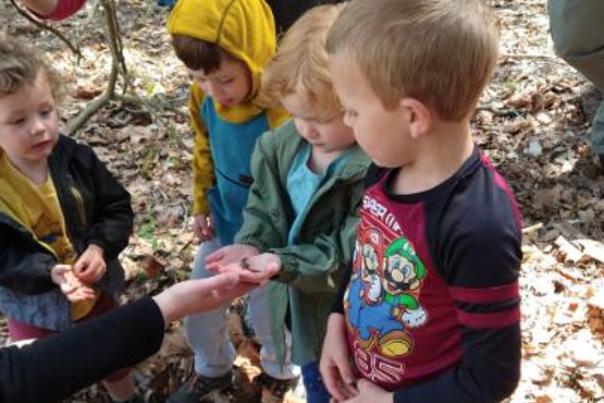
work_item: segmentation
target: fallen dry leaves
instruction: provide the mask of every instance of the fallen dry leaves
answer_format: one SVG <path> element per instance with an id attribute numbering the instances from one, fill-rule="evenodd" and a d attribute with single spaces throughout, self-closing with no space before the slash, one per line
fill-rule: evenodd
<path id="1" fill-rule="evenodd" d="M 522 380 L 516 392 L 508 401 L 533 403 L 603 401 L 604 397 L 604 199 L 604 179 L 591 157 L 585 133 L 600 95 L 560 59 L 553 55 L 544 0 L 491 0 L 501 24 L 502 55 L 493 80 L 481 100 L 473 121 L 476 142 L 483 148 L 514 189 L 524 217 L 524 261 L 521 276 L 523 335 Z M 123 30 L 126 58 L 137 93 L 147 101 L 147 108 L 115 102 L 92 118 L 76 137 L 92 146 L 132 193 L 137 216 L 135 233 L 122 258 L 130 279 L 125 301 L 151 294 L 187 276 L 196 247 L 188 227 L 191 199 L 191 151 L 193 142 L 186 116 L 187 75 L 170 51 L 165 30 L 166 10 L 155 7 L 153 0 L 120 2 L 118 11 Z M 85 58 L 78 64 L 59 41 L 17 17 L 6 1 L 0 5 L 0 26 L 43 47 L 70 86 L 63 110 L 63 119 L 73 118 L 106 84 L 109 51 L 103 44 L 101 27 L 94 21 L 87 22 L 87 12 L 57 26 L 72 35 L 78 34 Z M 171 326 L 160 353 L 139 367 L 139 381 L 149 401 L 162 402 L 192 368 L 192 358 L 184 340 L 181 323 Z M 257 349 L 241 329 L 241 307 L 235 304 L 229 317 L 229 327 L 242 350 L 238 360 L 243 376 L 241 384 L 246 397 L 218 396 L 216 401 L 249 401 L 255 392 L 248 381 L 257 375 Z M 77 396 L 73 401 L 103 402 L 107 397 L 95 386 Z"/>

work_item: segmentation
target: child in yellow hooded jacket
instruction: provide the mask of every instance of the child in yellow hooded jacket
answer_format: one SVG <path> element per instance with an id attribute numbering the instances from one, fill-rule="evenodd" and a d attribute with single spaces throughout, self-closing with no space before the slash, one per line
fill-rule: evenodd
<path id="1" fill-rule="evenodd" d="M 251 183 L 250 160 L 256 141 L 260 135 L 284 122 L 288 116 L 282 108 L 263 108 L 257 101 L 263 69 L 276 52 L 275 24 L 271 10 L 264 0 L 179 0 L 168 19 L 168 28 L 176 54 L 185 65 L 193 79 L 190 89 L 189 107 L 195 138 L 193 165 L 194 177 L 194 230 L 201 242 L 191 278 L 207 277 L 211 275 L 205 268 L 205 257 L 222 246 L 229 245 L 242 223 L 242 215 Z M 172 402 L 195 402 L 215 390 L 228 387 L 232 381 L 232 365 L 235 353 L 227 334 L 223 309 L 187 318 L 184 323 L 188 340 L 195 353 L 195 375 L 167 401 Z M 261 361 L 266 378 L 281 386 L 287 385 L 299 375 L 299 368 L 289 362 L 284 365 L 274 359 L 273 341 L 267 315 L 267 288 L 261 286 L 250 293 L 250 314 L 252 325 L 262 345 Z"/>

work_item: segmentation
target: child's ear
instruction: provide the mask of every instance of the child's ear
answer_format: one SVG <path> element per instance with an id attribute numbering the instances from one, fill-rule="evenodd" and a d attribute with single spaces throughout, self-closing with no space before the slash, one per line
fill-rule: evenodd
<path id="1" fill-rule="evenodd" d="M 428 131 L 432 124 L 432 115 L 429 108 L 422 102 L 414 98 L 403 98 L 400 102 L 400 107 L 407 112 L 409 121 L 409 131 L 412 138 L 417 139 Z"/>

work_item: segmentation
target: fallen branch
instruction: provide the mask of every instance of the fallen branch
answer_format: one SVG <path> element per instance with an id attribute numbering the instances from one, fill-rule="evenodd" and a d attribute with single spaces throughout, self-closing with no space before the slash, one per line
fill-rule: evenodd
<path id="1" fill-rule="evenodd" d="M 108 86 L 103 94 L 88 104 L 84 110 L 68 124 L 67 131 L 68 134 L 73 134 L 85 124 L 98 110 L 109 102 L 115 95 L 115 90 L 118 74 L 118 67 L 116 62 L 112 58 L 112 63 Z"/>
<path id="2" fill-rule="evenodd" d="M 546 54 L 503 54 L 499 56 L 503 59 L 523 59 L 536 60 L 553 63 L 565 65 L 567 63 L 554 54 L 550 55 Z"/>
<path id="3" fill-rule="evenodd" d="M 121 39 L 114 0 L 101 0 L 105 19 L 105 35 L 108 42 L 111 55 L 111 68 L 108 85 L 105 91 L 102 95 L 91 102 L 87 106 L 81 113 L 68 124 L 67 131 L 71 135 L 78 130 L 102 107 L 107 104 L 110 100 L 115 98 L 115 93 L 118 77 L 121 73 L 124 79 L 124 93 L 128 85 L 128 79 Z"/>

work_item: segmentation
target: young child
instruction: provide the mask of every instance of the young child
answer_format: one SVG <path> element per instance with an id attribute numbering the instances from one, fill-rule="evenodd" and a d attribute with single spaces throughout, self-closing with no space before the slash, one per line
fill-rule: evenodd
<path id="1" fill-rule="evenodd" d="M 264 72 L 263 90 L 268 98 L 283 104 L 294 118 L 276 130 L 263 136 L 259 141 L 252 157 L 253 183 L 244 213 L 244 223 L 235 240 L 239 244 L 227 247 L 207 257 L 209 268 L 221 271 L 238 270 L 249 281 L 276 280 L 269 283 L 271 297 L 266 308 L 274 339 L 280 341 L 276 349 L 280 361 L 285 359 L 285 322 L 292 333 L 293 362 L 301 366 L 309 403 L 329 402 L 330 397 L 321 380 L 318 369 L 318 363 L 326 322 L 337 286 L 338 272 L 351 257 L 354 244 L 354 230 L 358 222 L 358 210 L 363 190 L 363 179 L 370 161 L 355 143 L 351 129 L 344 125 L 342 112 L 332 87 L 325 44 L 327 31 L 343 6 L 325 5 L 310 10 L 294 23 L 281 42 L 275 58 Z"/>
<path id="2" fill-rule="evenodd" d="M 177 57 L 184 63 L 192 77 L 189 107 L 196 139 L 194 153 L 194 231 L 202 242 L 198 252 L 191 278 L 209 277 L 204 261 L 207 255 L 222 246 L 232 244 L 234 235 L 241 226 L 242 216 L 252 179 L 250 171 L 250 158 L 257 139 L 262 133 L 282 123 L 288 117 L 282 108 L 262 108 L 257 102 L 264 66 L 274 55 L 276 48 L 275 28 L 272 13 L 264 0 L 179 0 L 168 19 L 168 28 Z M 224 319 L 225 307 L 211 312 L 189 317 L 185 322 L 186 337 L 195 354 L 195 374 L 170 398 L 168 402 L 196 402 L 216 390 L 227 388 L 232 382 L 232 368 L 235 352 L 229 340 Z M 262 344 L 261 358 L 264 372 L 278 383 L 288 384 L 299 376 L 299 369 L 289 362 L 282 366 L 275 361 L 270 330 L 260 321 L 265 291 L 257 288 L 251 295 L 252 325 Z"/>
<path id="3" fill-rule="evenodd" d="M 518 276 L 522 258 L 520 215 L 508 185 L 472 141 L 470 119 L 478 99 L 490 76 L 498 57 L 498 39 L 492 18 L 481 0 L 383 0 L 377 8 L 374 0 L 351 0 L 331 28 L 327 43 L 334 86 L 345 111 L 345 118 L 359 144 L 376 164 L 369 169 L 352 267 L 342 282 L 335 312 L 330 315 L 320 366 L 326 385 L 336 401 L 365 402 L 495 402 L 512 394 L 519 379 L 521 352 Z"/>
<path id="4" fill-rule="evenodd" d="M 116 257 L 126 245 L 132 230 L 132 213 L 129 194 L 114 178 L 90 148 L 59 134 L 56 99 L 59 83 L 52 69 L 36 51 L 13 39 L 0 37 L 0 307 L 8 320 L 9 335 L 12 341 L 43 337 L 70 328 L 76 323 L 117 307 L 116 294 L 124 287 L 124 273 Z M 130 370 L 123 370 L 106 379 L 106 386 L 114 399 L 121 402 L 133 396 L 134 386 Z"/>

